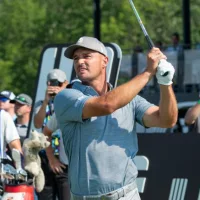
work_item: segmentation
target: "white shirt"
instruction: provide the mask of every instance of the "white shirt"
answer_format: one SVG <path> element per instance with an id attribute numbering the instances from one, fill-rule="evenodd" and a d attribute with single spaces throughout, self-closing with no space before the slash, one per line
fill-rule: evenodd
<path id="1" fill-rule="evenodd" d="M 6 149 L 6 144 L 8 144 L 12 141 L 17 140 L 15 139 L 20 139 L 19 135 L 16 128 L 12 118 L 10 115 L 10 114 L 3 110 L 1 110 L 0 113 L 0 126 L 1 146 L 3 145 L 4 146 L 0 148 L 2 148 L 4 153 L 5 153 Z"/>
<path id="2" fill-rule="evenodd" d="M 68 165 L 68 158 L 65 152 L 63 142 L 62 134 L 60 130 L 59 130 L 60 132 L 60 145 L 59 158 L 61 162 L 67 165 Z M 46 126 L 52 131 L 55 132 L 59 129 L 58 127 L 57 121 L 56 119 L 55 112 L 51 117 L 49 121 L 48 121 Z"/>

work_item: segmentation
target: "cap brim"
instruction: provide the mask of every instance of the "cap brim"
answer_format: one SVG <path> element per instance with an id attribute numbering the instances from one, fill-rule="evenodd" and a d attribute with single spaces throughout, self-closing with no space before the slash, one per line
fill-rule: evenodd
<path id="1" fill-rule="evenodd" d="M 19 100 L 16 100 L 14 101 L 24 105 L 28 105 L 28 104 L 24 102 Z"/>
<path id="2" fill-rule="evenodd" d="M 3 95 L 0 95 L 0 97 L 7 98 L 9 100 L 10 100 L 7 96 Z"/>
<path id="3" fill-rule="evenodd" d="M 10 103 L 15 104 L 17 102 L 14 100 L 10 100 Z"/>
<path id="4" fill-rule="evenodd" d="M 75 45 L 72 45 L 68 47 L 67 48 L 64 53 L 64 56 L 71 59 L 73 58 L 73 54 L 75 50 L 81 47 L 82 47 L 82 46 L 74 44 Z"/>

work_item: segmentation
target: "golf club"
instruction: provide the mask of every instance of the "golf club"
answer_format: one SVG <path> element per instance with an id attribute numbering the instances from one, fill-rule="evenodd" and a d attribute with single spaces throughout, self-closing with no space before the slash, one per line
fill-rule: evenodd
<path id="1" fill-rule="evenodd" d="M 138 13 L 136 8 L 132 0 L 129 0 L 129 2 L 134 13 L 143 32 L 148 44 L 150 50 L 151 49 L 156 46 L 154 44 L 147 32 Z M 166 72 L 161 76 L 167 76 L 168 74 L 168 72 Z"/>
<path id="2" fill-rule="evenodd" d="M 21 157 L 23 157 L 21 153 L 20 154 L 19 150 L 15 149 L 12 149 L 12 155 L 13 159 L 15 162 L 17 174 L 17 178 L 22 180 L 27 181 L 27 172 L 23 169 L 22 164 L 23 164 L 22 161 L 23 158 Z"/>
<path id="3" fill-rule="evenodd" d="M 129 0 L 131 7 L 135 15 L 142 30 L 147 41 L 149 48 L 150 49 L 151 49 L 156 46 L 154 44 L 153 42 L 149 36 L 144 26 L 140 17 L 132 0 Z"/>

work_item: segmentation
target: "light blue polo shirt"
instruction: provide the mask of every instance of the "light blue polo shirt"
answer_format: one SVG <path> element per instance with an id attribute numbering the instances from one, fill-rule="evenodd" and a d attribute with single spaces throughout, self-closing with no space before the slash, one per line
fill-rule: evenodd
<path id="1" fill-rule="evenodd" d="M 144 98 L 137 96 L 128 104 L 122 108 L 117 110 L 109 115 L 98 117 L 92 117 L 86 120 L 82 120 L 82 112 L 85 102 L 90 98 L 94 96 L 100 96 L 92 87 L 83 85 L 78 82 L 73 84 L 73 89 L 66 89 L 62 91 L 55 97 L 54 106 L 57 119 L 63 135 L 63 141 L 66 153 L 69 159 L 69 176 L 71 192 L 77 195 L 99 195 L 108 193 L 132 182 L 136 179 L 138 173 L 135 165 L 133 159 L 138 150 L 138 145 L 137 136 L 135 131 L 136 121 L 142 125 L 142 119 L 145 112 L 152 104 L 148 103 Z"/>

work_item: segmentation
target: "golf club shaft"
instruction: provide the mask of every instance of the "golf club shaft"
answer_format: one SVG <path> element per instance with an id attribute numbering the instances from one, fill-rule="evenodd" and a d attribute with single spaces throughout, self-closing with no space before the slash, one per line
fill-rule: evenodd
<path id="1" fill-rule="evenodd" d="M 129 0 L 131 7 L 138 21 L 138 23 L 139 23 L 142 30 L 147 41 L 149 48 L 150 49 L 151 49 L 156 46 L 154 44 L 153 42 L 149 36 L 145 28 L 139 15 L 135 6 L 134 5 L 133 1 L 131 0 Z M 168 74 L 168 72 L 166 72 L 161 76 L 167 76 Z"/>
<path id="2" fill-rule="evenodd" d="M 147 41 L 149 48 L 151 49 L 155 46 L 153 42 L 149 36 L 145 28 L 139 15 L 136 9 L 132 0 L 129 0 L 131 7 L 138 21 L 138 23 L 139 23 L 142 30 Z"/>

